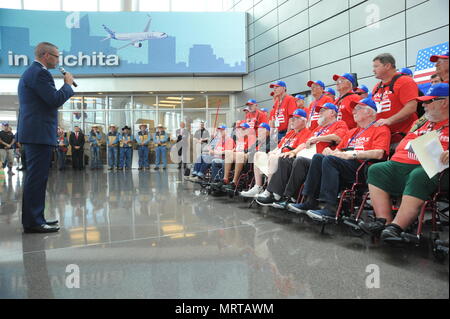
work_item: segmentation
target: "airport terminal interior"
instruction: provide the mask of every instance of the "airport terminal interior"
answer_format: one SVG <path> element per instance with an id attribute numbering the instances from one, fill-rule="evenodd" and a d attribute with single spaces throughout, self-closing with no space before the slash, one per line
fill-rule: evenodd
<path id="1" fill-rule="evenodd" d="M 51 42 L 59 48 L 59 62 L 75 78 L 74 94 L 55 110 L 58 126 L 45 195 L 45 219 L 58 219 L 59 231 L 46 233 L 26 233 L 22 223 L 23 192 L 27 170 L 19 144 L 11 149 L 11 157 L 1 157 L 0 169 L 0 299 L 7 299 L 117 299 L 449 299 L 448 232 L 448 191 L 428 208 L 422 220 L 415 220 L 400 243 L 390 244 L 366 233 L 352 221 L 360 209 L 368 220 L 375 215 L 371 200 L 361 203 L 366 189 L 356 194 L 358 199 L 344 202 L 342 216 L 320 221 L 292 211 L 259 204 L 254 198 L 240 195 L 255 186 L 254 163 L 245 166 L 238 184 L 231 190 L 208 182 L 207 178 L 191 177 L 201 154 L 195 140 L 203 125 L 209 133 L 208 146 L 214 134 L 229 133 L 244 126 L 249 108 L 267 109 L 268 122 L 276 100 L 272 94 L 284 86 L 292 99 L 303 100 L 306 107 L 316 104 L 312 88 L 316 84 L 333 89 L 338 100 L 339 92 L 334 75 L 351 75 L 355 91 L 365 85 L 371 93 L 380 80 L 375 77 L 373 65 L 375 56 L 389 52 L 395 59 L 397 69 L 408 68 L 415 83 L 430 86 L 431 75 L 440 71 L 430 57 L 435 56 L 447 63 L 447 76 L 440 79 L 448 84 L 448 43 L 449 21 L 447 0 L 130 0 L 7 0 L 0 1 L 0 130 L 17 134 L 22 100 L 18 92 L 19 79 L 34 59 L 34 49 L 39 42 Z M 127 157 L 120 143 L 116 165 L 111 163 L 108 143 L 111 126 L 123 134 L 125 127 L 136 139 Z M 77 166 L 68 138 L 77 130 L 85 134 L 81 166 Z M 138 134 L 143 126 L 151 139 L 143 162 Z M 65 134 L 67 141 L 62 167 L 60 158 L 58 132 Z M 91 136 L 94 128 L 104 135 L 94 155 Z M 57 69 L 51 70 L 57 91 L 64 85 L 63 75 Z M 161 146 L 156 141 L 162 129 L 169 138 Z M 308 108 L 294 116 L 308 118 Z M 181 123 L 185 125 L 186 137 L 180 133 Z M 448 157 L 448 114 L 446 149 Z"/>

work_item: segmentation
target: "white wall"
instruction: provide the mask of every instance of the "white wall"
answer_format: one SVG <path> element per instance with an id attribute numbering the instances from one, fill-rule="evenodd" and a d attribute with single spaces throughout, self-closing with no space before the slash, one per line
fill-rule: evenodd
<path id="1" fill-rule="evenodd" d="M 331 77 L 336 73 L 354 72 L 358 74 L 359 84 L 365 84 L 372 88 L 376 81 L 372 75 L 372 59 L 378 54 L 387 52 L 393 54 L 397 61 L 397 67 L 414 67 L 418 50 L 448 41 L 449 21 L 448 12 L 449 0 L 288 0 L 235 0 L 230 10 L 249 12 L 248 32 L 249 36 L 249 74 L 243 78 L 244 91 L 236 95 L 236 106 L 244 105 L 248 99 L 253 98 L 265 106 L 271 106 L 269 83 L 280 79 L 286 81 L 290 93 L 309 91 L 306 82 L 311 79 L 324 81 L 327 86 L 335 85 Z M 379 20 L 377 24 L 367 25 L 367 21 L 372 21 L 369 16 L 379 9 Z"/>

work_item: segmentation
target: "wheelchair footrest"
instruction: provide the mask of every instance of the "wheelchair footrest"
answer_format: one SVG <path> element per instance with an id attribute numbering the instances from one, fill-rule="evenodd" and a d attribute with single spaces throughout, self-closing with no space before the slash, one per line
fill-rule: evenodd
<path id="1" fill-rule="evenodd" d="M 360 230 L 360 228 L 357 223 L 355 219 L 348 217 L 344 216 L 342 219 L 343 223 L 346 225 L 351 227 L 356 230 Z"/>
<path id="2" fill-rule="evenodd" d="M 420 242 L 420 238 L 417 235 L 403 232 L 401 235 L 402 240 L 406 243 L 417 244 L 421 243 Z"/>

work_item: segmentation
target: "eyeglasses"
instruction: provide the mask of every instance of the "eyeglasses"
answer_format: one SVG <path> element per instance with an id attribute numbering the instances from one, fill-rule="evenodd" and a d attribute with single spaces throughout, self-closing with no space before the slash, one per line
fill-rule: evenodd
<path id="1" fill-rule="evenodd" d="M 48 52 L 49 54 L 57 58 L 59 58 L 59 55 L 51 54 L 53 53 Z"/>
<path id="2" fill-rule="evenodd" d="M 423 104 L 428 105 L 434 102 L 435 101 L 441 100 L 445 100 L 447 98 L 436 98 L 426 101 L 424 101 Z"/>

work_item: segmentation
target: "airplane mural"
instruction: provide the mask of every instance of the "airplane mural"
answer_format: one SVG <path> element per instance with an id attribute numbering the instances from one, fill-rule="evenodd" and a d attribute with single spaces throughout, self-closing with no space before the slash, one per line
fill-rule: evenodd
<path id="1" fill-rule="evenodd" d="M 112 30 L 103 24 L 103 27 L 109 35 L 105 38 L 100 41 L 109 40 L 107 39 L 112 39 L 120 41 L 130 41 L 126 45 L 119 47 L 118 50 L 122 49 L 128 46 L 132 45 L 137 48 L 142 47 L 142 42 L 152 39 L 164 39 L 168 37 L 167 33 L 162 32 L 158 32 L 148 31 L 150 27 L 152 18 L 148 14 L 149 20 L 143 32 L 129 33 L 118 33 Z"/>

